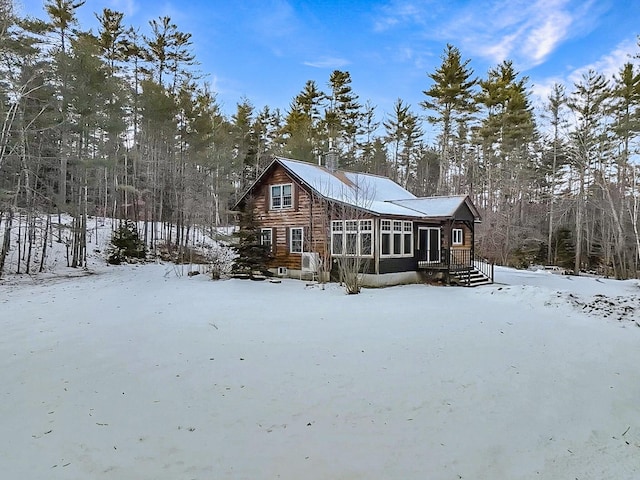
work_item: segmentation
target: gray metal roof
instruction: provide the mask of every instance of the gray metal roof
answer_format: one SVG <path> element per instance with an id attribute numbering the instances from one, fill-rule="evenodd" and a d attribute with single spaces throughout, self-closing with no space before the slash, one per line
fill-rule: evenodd
<path id="1" fill-rule="evenodd" d="M 303 184 L 311 189 L 324 198 L 360 208 L 379 215 L 389 215 L 413 218 L 438 217 L 453 217 L 462 204 L 466 201 L 475 218 L 479 219 L 478 212 L 466 195 L 442 197 L 417 197 L 389 178 L 370 174 L 340 171 L 333 172 L 324 167 L 310 163 L 281 157 L 276 157 L 273 161 L 280 164 Z M 267 167 L 263 175 L 270 169 Z M 260 181 L 262 175 L 256 182 Z"/>

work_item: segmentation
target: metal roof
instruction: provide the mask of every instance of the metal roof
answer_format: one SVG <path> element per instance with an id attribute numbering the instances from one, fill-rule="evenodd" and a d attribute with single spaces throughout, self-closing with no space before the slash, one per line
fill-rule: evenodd
<path id="1" fill-rule="evenodd" d="M 256 181 L 255 186 L 271 168 L 274 163 L 279 163 L 302 184 L 310 188 L 318 195 L 324 198 L 366 210 L 375 214 L 399 216 L 414 218 L 437 217 L 453 217 L 462 204 L 466 202 L 475 217 L 478 221 L 480 216 L 467 195 L 440 197 L 417 197 L 389 178 L 371 174 L 341 171 L 331 171 L 324 167 L 310 163 L 281 157 L 276 157 L 272 163 Z"/>

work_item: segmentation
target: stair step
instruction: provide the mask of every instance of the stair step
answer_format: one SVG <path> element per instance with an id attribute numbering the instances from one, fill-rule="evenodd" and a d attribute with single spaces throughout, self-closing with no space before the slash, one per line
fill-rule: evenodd
<path id="1" fill-rule="evenodd" d="M 463 285 L 474 286 L 484 285 L 492 283 L 490 279 L 485 275 L 476 269 L 473 269 L 468 272 L 458 272 L 452 275 Z"/>

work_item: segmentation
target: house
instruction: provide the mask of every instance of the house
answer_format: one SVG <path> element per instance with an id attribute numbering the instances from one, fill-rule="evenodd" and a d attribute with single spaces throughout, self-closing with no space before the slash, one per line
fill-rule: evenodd
<path id="1" fill-rule="evenodd" d="M 314 275 L 331 261 L 331 268 L 322 269 L 335 275 L 337 259 L 344 256 L 362 258 L 362 284 L 366 286 L 380 286 L 422 282 L 432 277 L 446 282 L 468 285 L 493 281 L 493 267 L 474 258 L 474 226 L 482 219 L 468 195 L 419 198 L 388 178 L 369 174 L 348 172 L 300 161 L 276 157 L 238 201 L 236 209 L 253 208 L 261 230 L 261 241 L 271 248 L 270 267 L 274 273 L 296 277 L 306 274 Z"/>

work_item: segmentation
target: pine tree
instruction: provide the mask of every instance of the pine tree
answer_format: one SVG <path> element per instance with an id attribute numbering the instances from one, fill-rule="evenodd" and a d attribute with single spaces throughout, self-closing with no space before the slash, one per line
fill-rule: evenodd
<path id="1" fill-rule="evenodd" d="M 474 71 L 468 67 L 470 60 L 463 61 L 459 49 L 447 43 L 441 66 L 434 73 L 427 75 L 435 82 L 430 89 L 422 92 L 429 98 L 420 104 L 423 108 L 434 113 L 428 115 L 427 120 L 434 125 L 442 125 L 439 138 L 440 161 L 437 192 L 441 194 L 448 193 L 447 182 L 452 162 L 451 156 L 454 149 L 452 142 L 455 123 L 466 123 L 475 109 L 473 94 L 473 88 L 478 81 L 472 77 Z"/>
<path id="2" fill-rule="evenodd" d="M 146 246 L 139 236 L 136 225 L 132 220 L 124 220 L 112 234 L 111 244 L 108 250 L 107 262 L 111 264 L 118 265 L 130 259 L 144 259 L 146 256 Z"/>
<path id="3" fill-rule="evenodd" d="M 555 200 L 555 193 L 557 178 L 557 172 L 559 160 L 560 136 L 560 127 L 564 125 L 562 117 L 562 109 L 566 104 L 566 100 L 565 89 L 563 85 L 556 83 L 553 87 L 552 92 L 548 99 L 548 110 L 550 117 L 550 122 L 553 129 L 552 146 L 552 157 L 550 177 L 549 196 L 549 206 L 547 258 L 547 263 L 550 264 L 556 263 L 553 260 L 553 248 L 554 223 L 555 219 L 554 214 Z"/>
<path id="4" fill-rule="evenodd" d="M 350 167 L 355 161 L 357 146 L 356 138 L 362 117 L 361 106 L 358 102 L 358 97 L 353 91 L 351 84 L 352 80 L 349 72 L 336 70 L 331 73 L 329 80 L 330 93 L 327 95 L 328 105 L 325 111 L 324 122 L 326 126 L 328 137 L 332 140 L 332 145 L 339 153 L 344 160 L 344 167 Z"/>
<path id="5" fill-rule="evenodd" d="M 285 141 L 285 154 L 297 159 L 312 162 L 316 161 L 317 157 L 322 151 L 322 137 L 320 129 L 320 110 L 325 94 L 317 88 L 317 84 L 309 79 L 301 93 L 297 95 L 291 103 L 283 125 L 282 131 Z"/>
<path id="6" fill-rule="evenodd" d="M 572 150 L 572 165 L 577 178 L 577 191 L 575 195 L 575 249 L 574 274 L 579 274 L 580 270 L 593 243 L 593 239 L 586 227 L 587 197 L 593 193 L 590 187 L 594 178 L 594 170 L 598 170 L 598 164 L 602 150 L 601 142 L 606 126 L 605 108 L 609 92 L 609 84 L 602 74 L 589 70 L 578 83 L 574 84 L 575 89 L 568 100 L 568 106 L 575 115 L 577 120 L 575 129 L 571 132 Z"/>
<path id="7" fill-rule="evenodd" d="M 255 216 L 252 199 L 248 199 L 241 211 L 239 215 L 239 229 L 234 235 L 238 243 L 233 247 L 237 255 L 232 268 L 232 273 L 242 277 L 247 277 L 252 279 L 271 275 L 267 267 L 267 263 L 269 259 L 269 250 L 268 246 L 261 243 L 260 229 L 258 228 Z"/>

